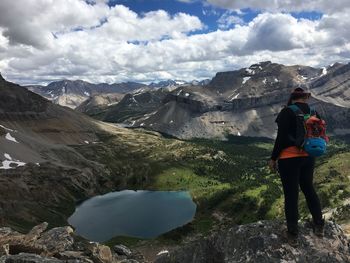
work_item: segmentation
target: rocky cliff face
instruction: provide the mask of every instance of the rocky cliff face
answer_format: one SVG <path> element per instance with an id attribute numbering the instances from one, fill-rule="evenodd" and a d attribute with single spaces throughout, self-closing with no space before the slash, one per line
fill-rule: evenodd
<path id="1" fill-rule="evenodd" d="M 336 105 L 343 107 L 350 107 L 350 64 L 345 65 L 337 63 L 327 68 L 323 68 L 323 75 L 319 78 L 312 82 L 311 86 L 311 90 L 314 94 L 316 96 L 323 100 Z"/>
<path id="2" fill-rule="evenodd" d="M 350 262 L 350 256 L 349 243 L 342 230 L 339 226 L 332 222 L 327 223 L 325 229 L 325 238 L 319 238 L 312 233 L 312 229 L 305 224 L 301 229 L 297 246 L 289 244 L 285 234 L 285 227 L 283 223 L 278 221 L 263 221 L 258 223 L 236 226 L 230 229 L 218 233 L 214 233 L 209 237 L 200 239 L 192 242 L 176 250 L 162 256 L 155 261 L 158 263 L 180 263 L 184 262 L 201 263 L 250 262 L 262 263 L 283 262 L 310 262 L 319 263 L 323 262 L 332 263 L 341 263 Z"/>

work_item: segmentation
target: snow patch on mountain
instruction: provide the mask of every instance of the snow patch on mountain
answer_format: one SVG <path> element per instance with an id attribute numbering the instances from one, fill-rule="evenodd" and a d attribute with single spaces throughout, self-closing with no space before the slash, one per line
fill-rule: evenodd
<path id="1" fill-rule="evenodd" d="M 4 126 L 0 124 L 0 127 L 8 131 L 12 132 L 16 132 L 16 130 L 11 129 Z"/>
<path id="2" fill-rule="evenodd" d="M 109 106 L 115 105 L 119 103 L 119 101 L 115 102 L 113 102 L 106 105 Z"/>
<path id="3" fill-rule="evenodd" d="M 138 103 L 134 96 L 132 96 L 132 99 L 133 103 L 139 104 Z"/>
<path id="4" fill-rule="evenodd" d="M 255 71 L 249 68 L 247 68 L 246 71 L 248 74 L 254 75 L 255 73 Z"/>
<path id="5" fill-rule="evenodd" d="M 175 83 L 178 85 L 183 85 L 187 83 L 186 81 L 179 80 L 175 80 Z"/>
<path id="6" fill-rule="evenodd" d="M 240 93 L 236 94 L 231 100 L 231 101 L 238 98 L 238 97 Z"/>
<path id="7" fill-rule="evenodd" d="M 6 160 L 2 161 L 2 166 L 0 166 L 0 169 L 4 169 L 6 170 L 19 167 L 21 166 L 25 166 L 27 164 L 18 160 L 15 160 L 7 153 L 4 154 L 5 159 Z M 12 165 L 16 165 L 15 167 Z"/>
<path id="8" fill-rule="evenodd" d="M 167 250 L 163 250 L 161 251 L 156 255 L 158 256 L 166 254 L 169 254 L 169 251 Z"/>
<path id="9" fill-rule="evenodd" d="M 20 143 L 9 133 L 7 133 L 5 137 L 7 140 L 17 143 Z"/>
<path id="10" fill-rule="evenodd" d="M 244 77 L 242 83 L 243 84 L 244 84 L 252 77 Z"/>

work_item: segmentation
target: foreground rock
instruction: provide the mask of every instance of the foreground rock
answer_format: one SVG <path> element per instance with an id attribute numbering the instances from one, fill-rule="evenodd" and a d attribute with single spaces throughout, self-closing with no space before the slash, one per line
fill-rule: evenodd
<path id="1" fill-rule="evenodd" d="M 102 263 L 135 262 L 145 262 L 144 258 L 140 254 L 133 252 L 125 246 L 118 246 L 129 252 L 125 255 L 120 255 L 115 253 L 107 246 L 84 240 L 75 236 L 71 227 L 59 227 L 46 231 L 48 224 L 43 223 L 33 228 L 28 234 L 22 234 L 7 227 L 0 228 L 0 263 L 6 262 L 7 263 L 41 263 L 71 262 Z"/>
<path id="2" fill-rule="evenodd" d="M 160 256 L 156 261 L 158 263 L 184 263 L 182 262 L 205 263 L 238 262 L 257 262 L 261 263 L 268 262 L 325 262 L 329 263 L 350 262 L 349 242 L 345 236 L 342 229 L 336 224 L 332 222 L 327 223 L 325 229 L 325 237 L 322 239 L 317 237 L 312 233 L 312 229 L 305 224 L 301 229 L 298 246 L 291 246 L 284 235 L 285 229 L 283 222 L 277 221 L 265 221 L 257 223 L 233 227 L 227 231 L 213 234 L 210 237 L 192 242 L 168 254 Z"/>

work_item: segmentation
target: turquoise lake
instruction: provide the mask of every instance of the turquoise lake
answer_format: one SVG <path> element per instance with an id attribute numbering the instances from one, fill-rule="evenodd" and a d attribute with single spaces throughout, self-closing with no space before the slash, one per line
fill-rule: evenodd
<path id="1" fill-rule="evenodd" d="M 196 205 L 192 200 L 191 195 L 185 191 L 139 191 L 125 190 L 123 191 L 109 193 L 101 196 L 97 196 L 87 200 L 77 207 L 74 213 L 68 220 L 69 224 L 75 228 L 75 232 L 89 240 L 99 242 L 103 242 L 117 236 L 124 236 L 142 238 L 146 239 L 153 238 L 190 222 L 194 218 L 196 210 Z"/>

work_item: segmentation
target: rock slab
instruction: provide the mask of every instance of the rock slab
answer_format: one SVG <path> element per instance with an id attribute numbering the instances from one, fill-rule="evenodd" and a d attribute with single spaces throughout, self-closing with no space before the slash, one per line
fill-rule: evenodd
<path id="1" fill-rule="evenodd" d="M 187 244 L 180 248 L 156 259 L 155 263 L 180 263 L 184 262 L 199 263 L 241 263 L 245 262 L 268 263 L 292 262 L 319 263 L 323 262 L 332 263 L 345 263 L 350 261 L 349 241 L 344 234 L 343 230 L 336 224 L 332 222 L 328 222 L 325 227 L 325 234 L 324 238 L 320 238 L 314 235 L 311 228 L 306 225 L 300 226 L 300 233 L 297 246 L 293 246 L 289 243 L 285 233 L 286 230 L 283 221 L 259 221 L 261 222 L 251 224 L 236 226 L 228 230 L 217 233 L 213 233 L 210 237 L 197 240 Z"/>

